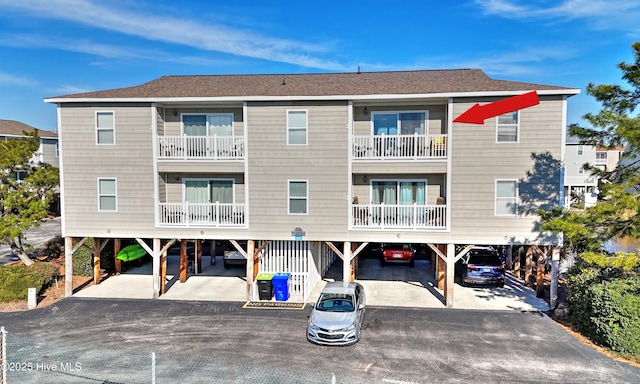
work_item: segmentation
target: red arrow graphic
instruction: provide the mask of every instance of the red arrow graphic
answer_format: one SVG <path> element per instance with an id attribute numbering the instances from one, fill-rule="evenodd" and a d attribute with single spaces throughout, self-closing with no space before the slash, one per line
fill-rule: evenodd
<path id="1" fill-rule="evenodd" d="M 539 104 L 539 99 L 536 91 L 532 91 L 524 94 L 511 97 L 481 106 L 477 103 L 452 121 L 456 122 L 474 124 L 484 124 L 484 120 L 490 118 Z"/>

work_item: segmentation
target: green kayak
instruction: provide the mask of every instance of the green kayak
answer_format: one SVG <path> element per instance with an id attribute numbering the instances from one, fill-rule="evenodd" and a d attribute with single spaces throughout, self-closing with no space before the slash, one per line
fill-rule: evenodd
<path id="1" fill-rule="evenodd" d="M 138 259 L 146 255 L 147 253 L 145 249 L 141 245 L 137 244 L 132 244 L 122 249 L 116 256 L 118 260 L 125 261 L 133 261 Z"/>

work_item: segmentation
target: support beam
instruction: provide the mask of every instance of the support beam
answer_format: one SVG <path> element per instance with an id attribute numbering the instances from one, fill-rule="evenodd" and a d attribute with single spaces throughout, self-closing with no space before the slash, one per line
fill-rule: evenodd
<path id="1" fill-rule="evenodd" d="M 187 241 L 183 239 L 182 241 L 181 239 L 180 258 L 180 282 L 182 283 L 186 282 L 187 278 Z"/>
<path id="2" fill-rule="evenodd" d="M 94 244 L 91 251 L 93 258 L 93 264 L 94 284 L 96 285 L 100 284 L 101 278 L 100 258 L 101 250 L 101 238 L 94 238 Z"/>
<path id="3" fill-rule="evenodd" d="M 453 307 L 454 282 L 455 252 L 455 244 L 447 244 L 447 259 L 446 263 L 445 286 L 444 293 L 445 303 L 448 308 Z"/>
<path id="4" fill-rule="evenodd" d="M 163 295 L 166 293 L 166 289 L 167 267 L 167 251 L 166 249 L 162 249 L 160 255 L 160 294 Z"/>
<path id="5" fill-rule="evenodd" d="M 544 276 L 546 260 L 547 255 L 545 251 L 544 251 L 537 245 L 533 247 L 535 255 L 536 265 L 536 297 L 540 298 L 544 297 Z"/>
<path id="6" fill-rule="evenodd" d="M 521 270 L 521 264 L 522 248 L 521 246 L 517 248 L 516 255 L 514 262 L 513 267 L 514 276 L 518 279 L 522 279 Z"/>
<path id="7" fill-rule="evenodd" d="M 343 283 L 343 287 L 347 287 L 350 280 L 351 274 L 351 260 L 350 256 L 351 252 L 351 242 L 345 241 L 343 248 L 343 272 L 342 277 Z"/>
<path id="8" fill-rule="evenodd" d="M 160 254 L 161 246 L 159 238 L 153 238 L 153 249 L 151 255 L 152 255 L 153 269 L 153 298 L 155 299 L 159 298 L 160 294 Z"/>
<path id="9" fill-rule="evenodd" d="M 114 261 L 116 273 L 116 275 L 119 275 L 122 271 L 122 265 L 121 260 L 117 258 L 117 256 L 121 249 L 121 239 L 119 238 L 115 238 L 114 241 Z"/>
<path id="10" fill-rule="evenodd" d="M 558 286 L 560 251 L 560 247 L 553 247 L 552 250 L 551 276 L 550 295 L 550 308 L 554 310 L 557 306 L 558 296 Z"/>
<path id="11" fill-rule="evenodd" d="M 506 264 L 506 269 L 508 270 L 512 270 L 513 268 L 513 245 L 509 245 L 508 247 L 507 245 Z"/>
<path id="12" fill-rule="evenodd" d="M 256 252 L 255 247 L 255 240 L 247 240 L 247 253 L 252 256 L 247 260 L 246 267 L 246 299 L 249 301 L 253 300 L 253 293 L 254 271 L 254 256 Z"/>
<path id="13" fill-rule="evenodd" d="M 214 240 L 211 240 L 210 243 L 210 254 L 211 258 L 210 261 L 210 265 L 215 265 L 216 263 L 216 243 L 218 243 Z"/>
<path id="14" fill-rule="evenodd" d="M 437 268 L 436 273 L 437 283 L 437 287 L 440 291 L 445 289 L 446 269 L 446 258 L 438 257 L 437 260 Z"/>
<path id="15" fill-rule="evenodd" d="M 533 266 L 533 261 L 532 248 L 531 246 L 527 246 L 526 252 L 525 273 L 525 284 L 528 285 L 531 283 Z"/>
<path id="16" fill-rule="evenodd" d="M 195 240 L 195 247 L 196 253 L 195 257 L 196 261 L 196 273 L 202 273 L 202 247 L 203 249 L 202 242 L 199 240 Z"/>
<path id="17" fill-rule="evenodd" d="M 75 251 L 82 246 L 83 246 L 88 237 L 86 237 L 81 240 L 74 246 L 73 243 L 73 237 L 65 237 L 65 297 L 70 297 L 73 293 L 73 267 L 72 256 Z"/>
<path id="18" fill-rule="evenodd" d="M 259 272 L 259 256 L 268 245 L 271 241 L 264 241 L 261 245 L 257 250 L 254 250 L 253 259 L 253 276 L 254 282 Z M 255 241 L 254 243 L 254 248 L 255 246 Z M 247 261 L 250 262 L 250 260 Z"/>
<path id="19" fill-rule="evenodd" d="M 343 254 L 333 243 L 329 241 L 325 241 L 325 242 L 329 247 L 331 249 L 335 252 L 338 257 L 344 260 L 344 256 Z"/>
<path id="20" fill-rule="evenodd" d="M 71 297 L 73 293 L 73 264 L 72 259 L 73 251 L 72 246 L 73 242 L 73 238 L 66 236 L 65 239 L 65 297 Z"/>

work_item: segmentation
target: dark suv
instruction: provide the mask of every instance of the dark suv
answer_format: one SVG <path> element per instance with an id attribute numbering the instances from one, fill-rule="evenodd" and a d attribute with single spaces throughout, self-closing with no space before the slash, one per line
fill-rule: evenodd
<path id="1" fill-rule="evenodd" d="M 500 287 L 504 287 L 505 282 L 504 267 L 503 263 L 499 255 L 495 249 L 491 247 L 474 247 L 466 255 L 462 257 L 457 266 L 463 287 L 472 284 L 494 284 Z"/>

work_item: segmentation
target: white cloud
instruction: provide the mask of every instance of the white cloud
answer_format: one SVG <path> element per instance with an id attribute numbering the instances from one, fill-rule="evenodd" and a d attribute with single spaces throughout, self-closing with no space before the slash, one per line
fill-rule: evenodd
<path id="1" fill-rule="evenodd" d="M 474 56 L 466 56 L 462 60 L 458 57 L 448 56 L 428 57 L 412 66 L 417 69 L 422 68 L 440 69 L 461 68 L 479 68 L 491 76 L 507 78 L 514 78 L 535 77 L 545 73 L 553 63 L 558 63 L 577 56 L 579 52 L 573 47 L 526 47 L 518 50 L 500 51 L 485 51 Z"/>
<path id="2" fill-rule="evenodd" d="M 22 76 L 1 72 L 0 73 L 0 84 L 5 85 L 29 86 L 33 86 L 37 85 L 36 81 Z"/>
<path id="3" fill-rule="evenodd" d="M 95 89 L 82 88 L 80 87 L 68 85 L 63 85 L 60 87 L 56 88 L 53 92 L 53 93 L 66 95 L 80 93 L 95 91 Z"/>
<path id="4" fill-rule="evenodd" d="M 638 31 L 637 19 L 640 15 L 640 3 L 636 0 L 565 0 L 561 2 L 550 2 L 551 6 L 539 6 L 530 1 L 518 0 L 476 0 L 477 4 L 483 9 L 486 14 L 495 15 L 507 18 L 518 19 L 587 19 L 591 21 L 591 26 L 602 29 L 633 31 Z"/>
<path id="5" fill-rule="evenodd" d="M 33 0 L 22 2 L 11 0 L 0 0 L 0 4 L 5 11 L 10 10 L 25 12 L 43 18 L 63 20 L 151 40 L 192 47 L 197 49 L 222 52 L 230 54 L 331 70 L 345 69 L 340 63 L 314 56 L 314 53 L 326 51 L 326 46 L 288 39 L 275 38 L 248 31 L 239 30 L 216 24 L 203 22 L 202 19 L 189 19 L 173 16 L 163 16 L 131 8 L 119 7 L 89 0 Z M 114 48 L 95 44 L 75 48 L 91 54 L 94 49 L 94 54 L 107 55 L 106 48 Z"/>

